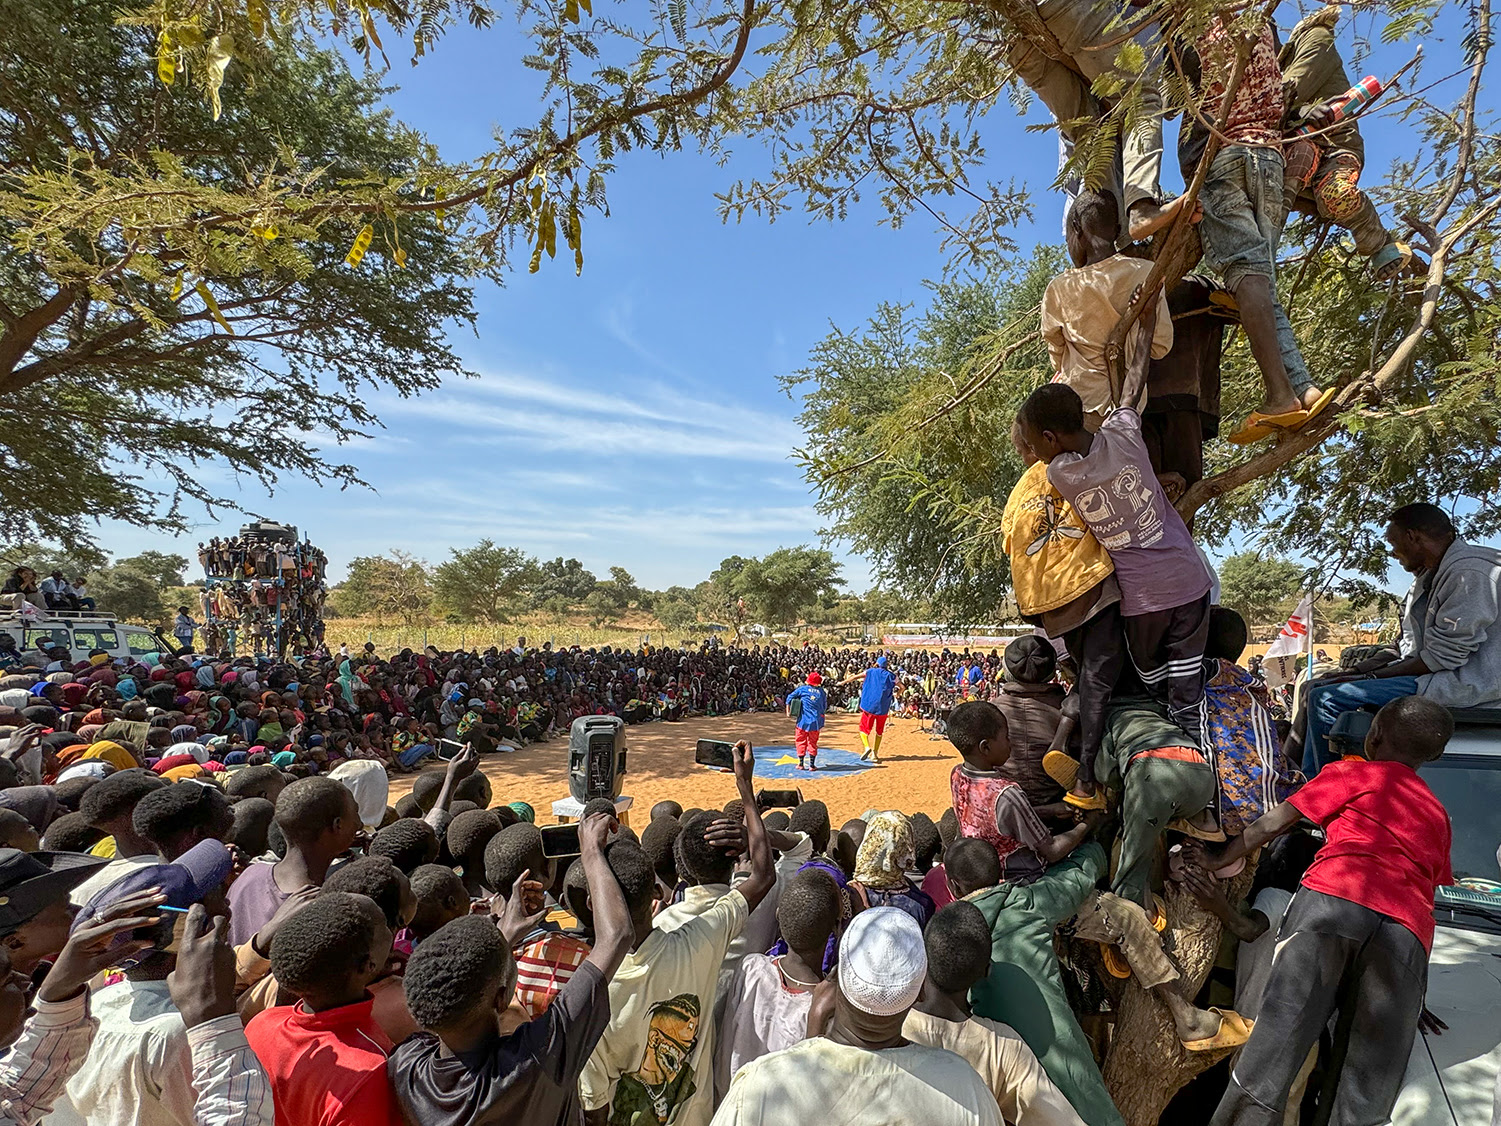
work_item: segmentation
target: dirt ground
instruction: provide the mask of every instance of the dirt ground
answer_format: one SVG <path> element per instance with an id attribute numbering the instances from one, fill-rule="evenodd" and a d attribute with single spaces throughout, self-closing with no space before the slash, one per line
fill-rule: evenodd
<path id="1" fill-rule="evenodd" d="M 721 807 L 736 795 L 732 777 L 693 763 L 697 739 L 751 740 L 754 746 L 793 744 L 793 723 L 782 714 L 755 713 L 627 727 L 627 773 L 621 793 L 635 799 L 628 819 L 637 830 L 646 824 L 652 804 L 670 798 L 687 807 Z M 926 812 L 936 820 L 950 804 L 949 774 L 960 758 L 949 743 L 919 730 L 918 720 L 891 719 L 881 746 L 882 766 L 847 775 L 834 771 L 798 774 L 792 779 L 756 779 L 756 788 L 801 788 L 804 798 L 825 801 L 834 827 L 873 808 Z M 551 802 L 568 797 L 566 736 L 510 754 L 495 754 L 482 759 L 481 770 L 491 779 L 495 805 L 520 799 L 535 807 L 538 824 L 552 824 Z M 858 715 L 831 714 L 821 737 L 821 748 L 860 753 Z M 390 801 L 410 791 L 412 776 L 393 777 Z"/>

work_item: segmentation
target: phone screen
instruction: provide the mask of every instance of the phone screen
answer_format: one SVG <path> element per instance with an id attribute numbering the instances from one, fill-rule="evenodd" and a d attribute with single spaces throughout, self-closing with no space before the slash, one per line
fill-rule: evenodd
<path id="1" fill-rule="evenodd" d="M 580 826 L 576 823 L 540 827 L 544 857 L 551 858 L 568 857 L 580 855 L 581 851 L 579 832 Z"/>
<path id="2" fill-rule="evenodd" d="M 803 802 L 799 790 L 774 790 L 764 789 L 758 795 L 757 800 L 758 806 L 764 809 L 781 808 L 795 808 Z"/>
<path id="3" fill-rule="evenodd" d="M 438 739 L 437 746 L 439 757 L 445 760 L 451 760 L 462 752 L 464 744 L 453 740 L 445 739 Z"/>
<path id="4" fill-rule="evenodd" d="M 734 764 L 733 751 L 733 744 L 727 741 L 700 739 L 697 743 L 694 762 L 700 764 L 727 770 L 732 769 Z"/>

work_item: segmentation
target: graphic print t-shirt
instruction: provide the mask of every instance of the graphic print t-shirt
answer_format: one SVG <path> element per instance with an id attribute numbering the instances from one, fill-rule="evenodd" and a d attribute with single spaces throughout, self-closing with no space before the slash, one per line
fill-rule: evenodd
<path id="1" fill-rule="evenodd" d="M 713 1113 L 714 1031 L 712 1017 L 721 965 L 731 942 L 744 928 L 748 914 L 745 896 L 733 890 L 719 898 L 707 911 L 673 931 L 656 930 L 626 959 L 609 985 L 611 1021 L 586 1065 L 580 1080 L 581 1100 L 586 1111 L 608 1106 L 610 1126 L 707 1126 Z"/>
<path id="2" fill-rule="evenodd" d="M 1088 454 L 1062 453 L 1049 462 L 1047 477 L 1112 557 L 1122 594 L 1122 613 L 1134 615 L 1169 609 L 1196 601 L 1210 591 L 1210 577 L 1181 518 L 1169 502 L 1154 474 L 1141 434 L 1141 417 L 1129 407 L 1113 411 L 1094 438 Z"/>

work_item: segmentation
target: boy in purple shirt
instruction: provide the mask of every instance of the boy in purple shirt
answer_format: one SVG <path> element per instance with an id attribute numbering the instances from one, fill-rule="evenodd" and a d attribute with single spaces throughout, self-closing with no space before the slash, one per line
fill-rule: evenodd
<path id="1" fill-rule="evenodd" d="M 1208 634 L 1210 578 L 1184 523 L 1166 497 L 1154 473 L 1141 435 L 1141 416 L 1131 407 L 1116 407 L 1095 435 L 1085 429 L 1081 397 L 1065 384 L 1051 383 L 1034 390 L 1017 414 L 1024 440 L 1048 467 L 1048 479 L 1112 556 L 1121 592 L 1120 614 L 1125 651 L 1147 691 L 1165 703 L 1174 722 L 1200 747 L 1204 746 L 1202 658 Z M 1146 377 L 1158 309 L 1155 302 L 1144 311 L 1134 329 L 1137 337 L 1120 396 L 1123 403 L 1137 402 Z M 1084 746 L 1078 776 L 1066 801 L 1085 808 L 1104 808 L 1103 795 L 1095 793 L 1094 747 Z M 1099 684 L 1086 685 L 1081 677 L 1081 691 L 1102 691 Z"/>

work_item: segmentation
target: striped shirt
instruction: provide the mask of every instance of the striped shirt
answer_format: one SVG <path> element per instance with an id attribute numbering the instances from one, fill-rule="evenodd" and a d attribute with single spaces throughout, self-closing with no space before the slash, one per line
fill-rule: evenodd
<path id="1" fill-rule="evenodd" d="M 581 939 L 552 930 L 525 944 L 515 954 L 518 972 L 515 1000 L 530 1021 L 546 1012 L 553 999 L 590 954 L 591 947 Z"/>

